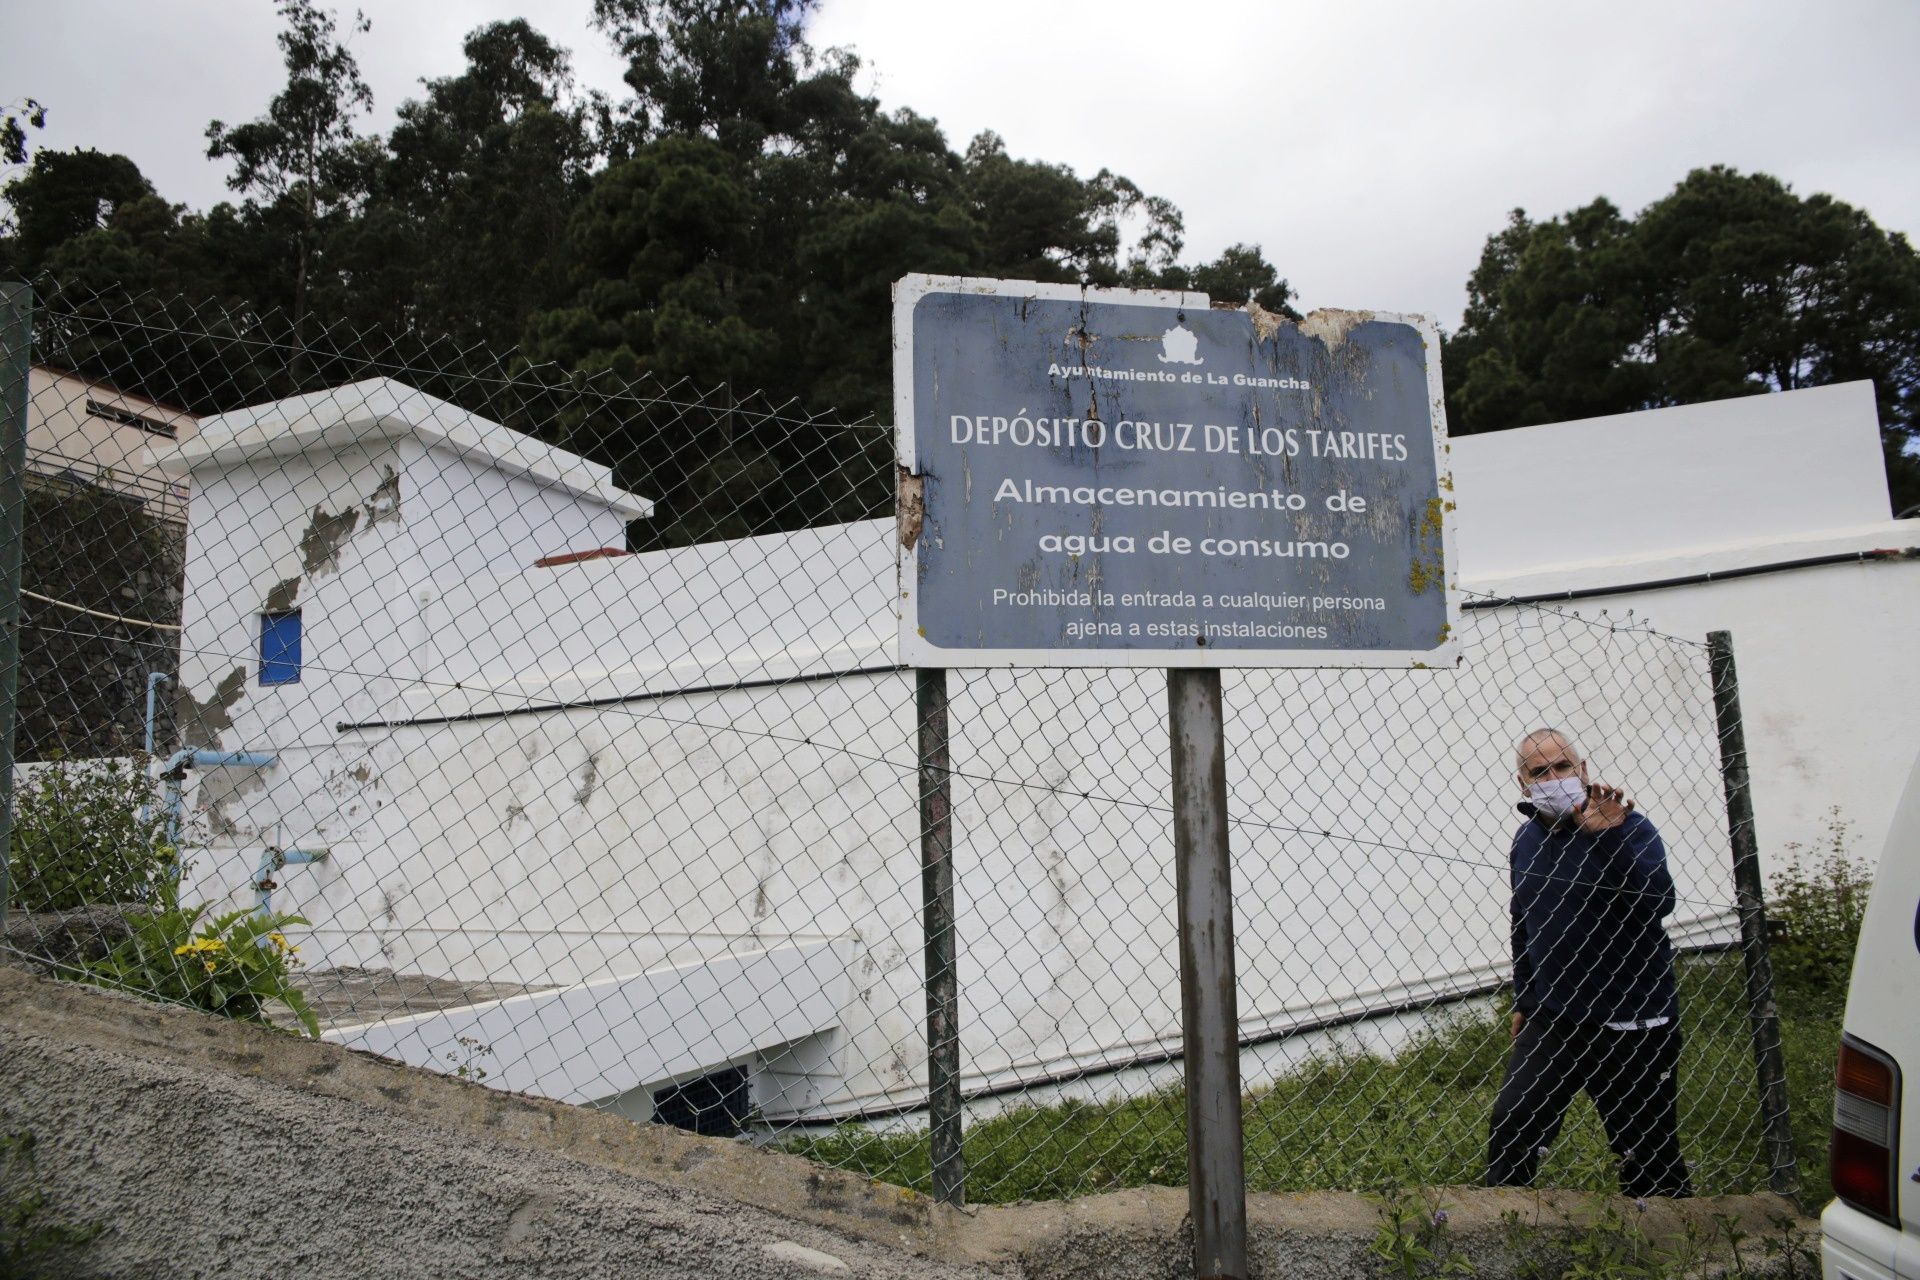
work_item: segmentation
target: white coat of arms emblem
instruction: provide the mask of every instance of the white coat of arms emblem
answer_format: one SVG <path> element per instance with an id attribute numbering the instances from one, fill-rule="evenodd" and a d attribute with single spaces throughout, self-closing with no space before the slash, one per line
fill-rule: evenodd
<path id="1" fill-rule="evenodd" d="M 1162 335 L 1163 350 L 1158 358 L 1163 363 L 1177 363 L 1195 365 L 1203 363 L 1203 358 L 1197 354 L 1198 338 L 1192 331 L 1177 323 Z"/>

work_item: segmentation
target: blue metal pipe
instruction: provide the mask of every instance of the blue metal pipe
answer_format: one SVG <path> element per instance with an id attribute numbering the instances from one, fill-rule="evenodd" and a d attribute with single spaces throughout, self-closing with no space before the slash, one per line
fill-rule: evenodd
<path id="1" fill-rule="evenodd" d="M 162 683 L 168 682 L 171 678 L 163 672 L 151 672 L 147 678 L 146 687 L 144 754 L 143 768 L 150 768 L 155 745 L 156 705 L 157 688 Z M 139 813 L 139 819 L 143 825 L 151 816 L 152 806 L 149 801 L 143 801 Z"/>
<path id="2" fill-rule="evenodd" d="M 187 749 L 177 752 L 166 761 L 161 770 L 161 777 L 166 781 L 167 841 L 177 849 L 180 843 L 180 833 L 183 821 L 184 795 L 182 785 L 186 771 L 191 768 L 236 767 L 267 767 L 277 763 L 277 756 L 271 753 L 253 752 L 225 752 Z"/>
<path id="3" fill-rule="evenodd" d="M 170 682 L 170 678 L 166 673 L 156 671 L 149 674 L 146 685 L 145 726 L 144 747 L 147 757 L 153 756 L 155 745 L 156 703 L 157 688 L 160 684 Z"/>
<path id="4" fill-rule="evenodd" d="M 323 862 L 330 857 L 330 848 L 281 850 L 270 846 L 264 850 L 256 871 L 255 888 L 259 896 L 257 909 L 260 914 L 271 914 L 271 893 L 278 886 L 272 875 L 285 866 Z"/>
<path id="5" fill-rule="evenodd" d="M 183 774 L 186 768 L 241 767 L 265 767 L 274 764 L 277 758 L 274 754 L 258 752 L 226 752 L 199 750 L 183 750 L 169 757 L 162 770 L 163 775 L 178 773 Z"/>

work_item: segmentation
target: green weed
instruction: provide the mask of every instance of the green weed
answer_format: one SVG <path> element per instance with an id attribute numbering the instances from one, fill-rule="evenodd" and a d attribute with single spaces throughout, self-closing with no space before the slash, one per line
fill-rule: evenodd
<path id="1" fill-rule="evenodd" d="M 1425 1028 L 1391 1058 L 1354 1048 L 1334 1048 L 1245 1099 L 1246 1171 L 1250 1190 L 1283 1191 L 1475 1184 L 1483 1178 L 1488 1119 L 1510 1045 L 1504 1000 L 1434 1013 Z M 984 1203 L 1053 1198 L 1142 1185 L 1184 1185 L 1186 1169 L 1184 1099 L 1177 1089 L 1106 1102 L 1073 1101 L 1012 1111 L 972 1126 L 963 1137 L 969 1200 Z M 1741 958 L 1735 952 L 1684 956 L 1678 966 L 1685 1038 L 1681 1069 L 1682 1143 L 1701 1194 L 1749 1192 L 1767 1188 Z M 1838 1003 L 1784 983 L 1780 992 L 1781 1028 L 1803 1185 L 1825 1189 L 1825 1153 L 1839 1025 Z M 786 1144 L 809 1158 L 924 1191 L 931 1186 L 924 1132 L 881 1132 L 849 1124 Z M 1540 1170 L 1541 1185 L 1598 1192 L 1615 1190 L 1616 1170 L 1596 1113 L 1583 1094 Z"/>

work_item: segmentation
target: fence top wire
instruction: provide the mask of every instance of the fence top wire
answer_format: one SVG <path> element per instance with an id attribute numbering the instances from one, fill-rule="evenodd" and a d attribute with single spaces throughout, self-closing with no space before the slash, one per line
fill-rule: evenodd
<path id="1" fill-rule="evenodd" d="M 1709 649 L 1706 641 L 1662 631 L 1644 620 L 1633 620 L 1630 610 L 1628 623 L 1612 620 L 1609 609 L 1601 608 L 1598 617 L 1590 617 L 1578 611 L 1560 607 L 1547 602 L 1525 599 L 1518 596 L 1488 593 L 1460 587 L 1462 597 L 1483 603 L 1485 607 L 1508 607 L 1531 610 L 1570 622 L 1580 623 L 1593 629 L 1619 633 L 1645 634 L 1673 644 L 1703 651 Z"/>

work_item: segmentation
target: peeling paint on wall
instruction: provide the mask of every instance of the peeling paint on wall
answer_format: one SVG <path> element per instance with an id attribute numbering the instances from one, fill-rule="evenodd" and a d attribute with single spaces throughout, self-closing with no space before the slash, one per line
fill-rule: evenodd
<path id="1" fill-rule="evenodd" d="M 265 611 L 271 613 L 282 613 L 292 610 L 295 606 L 301 579 L 297 576 L 277 582 L 269 591 L 264 604 Z"/>
<path id="2" fill-rule="evenodd" d="M 220 746 L 220 733 L 232 727 L 232 711 L 245 692 L 245 667 L 236 666 L 220 681 L 209 698 L 203 701 L 194 697 L 190 690 L 181 689 L 175 699 L 174 709 L 181 745 L 190 748 L 216 748 Z"/>
<path id="3" fill-rule="evenodd" d="M 363 511 L 357 506 L 336 514 L 327 514 L 322 506 L 316 505 L 311 514 L 311 521 L 299 540 L 304 575 L 339 572 L 339 553 L 344 544 L 354 535 Z"/>
<path id="4" fill-rule="evenodd" d="M 215 838 L 244 839 L 261 834 L 261 827 L 244 820 L 252 806 L 248 802 L 265 792 L 266 782 L 257 769 L 242 771 L 238 781 L 217 791 L 203 784 L 199 791 L 197 809 L 205 818 L 207 831 Z M 236 818 L 232 812 L 237 807 L 242 817 Z M 235 771 L 219 770 L 229 775 Z"/>
<path id="5" fill-rule="evenodd" d="M 269 592 L 265 606 L 268 612 L 283 612 L 293 608 L 303 576 L 340 572 L 340 551 L 355 536 L 385 523 L 398 523 L 401 519 L 401 482 L 394 466 L 386 465 L 381 468 L 382 478 L 361 505 L 330 515 L 319 504 L 313 508 L 307 528 L 302 532 L 299 544 L 302 566 L 301 575 L 281 580 Z"/>
<path id="6" fill-rule="evenodd" d="M 399 477 L 392 465 L 382 467 L 383 479 L 369 495 L 364 505 L 368 529 L 390 522 L 399 522 L 401 518 L 401 489 Z"/>

